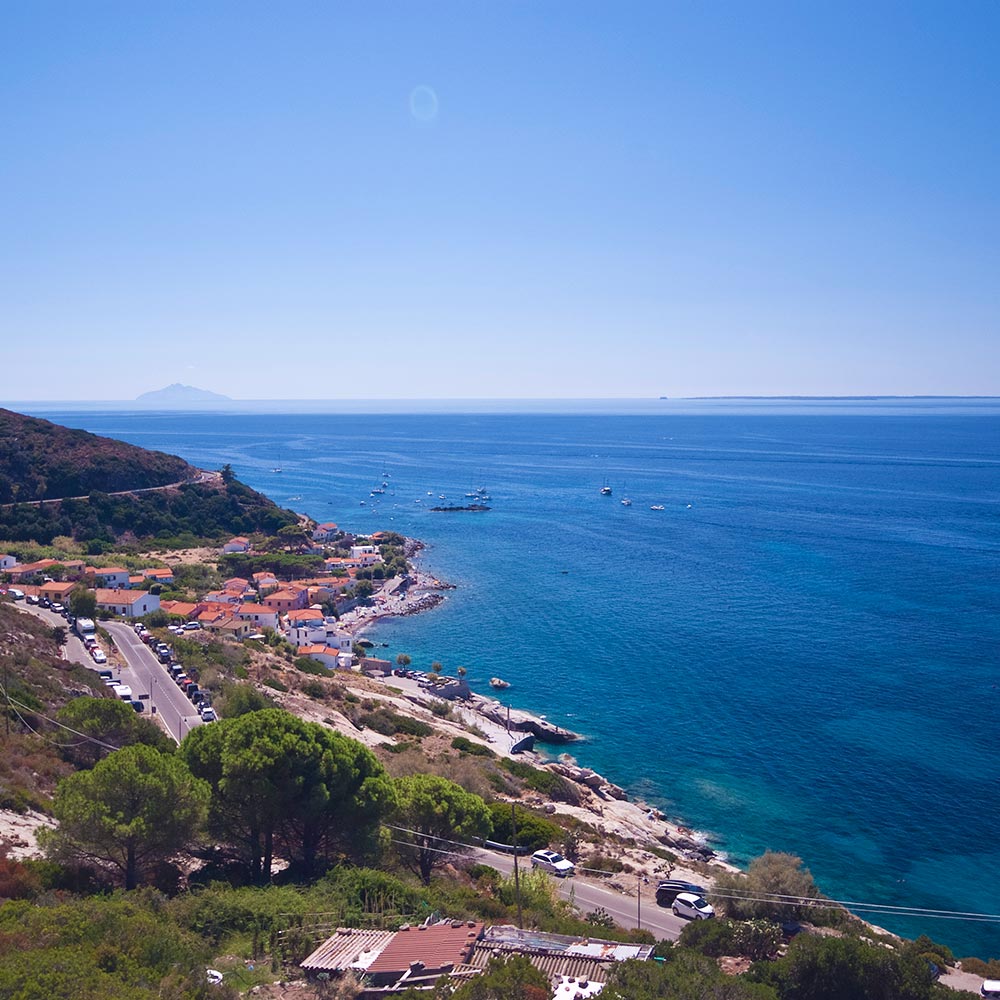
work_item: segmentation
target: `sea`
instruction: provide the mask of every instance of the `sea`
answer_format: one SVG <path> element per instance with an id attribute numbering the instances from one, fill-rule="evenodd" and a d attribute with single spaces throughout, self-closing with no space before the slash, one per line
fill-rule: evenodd
<path id="1" fill-rule="evenodd" d="M 390 659 L 404 651 L 420 669 L 439 659 L 449 673 L 464 665 L 473 688 L 488 694 L 491 675 L 510 681 L 503 699 L 583 734 L 573 756 L 705 836 L 709 844 L 739 865 L 768 849 L 800 855 L 827 896 L 879 908 L 866 914 L 877 924 L 910 937 L 925 933 L 963 955 L 1000 956 L 1000 399 L 868 398 L 409 403 L 221 404 L 200 412 L 141 410 L 120 405 L 11 404 L 15 409 L 183 457 L 206 469 L 230 463 L 239 478 L 284 506 L 356 532 L 390 529 L 424 540 L 421 567 L 456 585 L 442 605 L 427 614 L 381 622 L 368 633 Z M 489 495 L 488 512 L 433 512 L 430 507 L 472 503 L 477 490 Z M 910 914 L 896 907 L 948 911 L 950 915 Z"/>

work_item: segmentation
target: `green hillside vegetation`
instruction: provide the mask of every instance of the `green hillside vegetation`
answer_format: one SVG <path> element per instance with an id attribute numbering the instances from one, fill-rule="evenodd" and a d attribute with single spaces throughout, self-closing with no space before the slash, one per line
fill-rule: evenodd
<path id="1" fill-rule="evenodd" d="M 192 478 L 198 471 L 178 457 L 150 450 L 0 408 L 0 503 L 89 495 L 93 491 L 112 492 L 162 486 Z"/>
<path id="2" fill-rule="evenodd" d="M 297 523 L 298 517 L 294 512 L 280 508 L 262 495 L 233 479 L 219 486 L 213 483 L 185 484 L 174 490 L 112 496 L 106 493 L 91 493 L 88 499 L 56 502 L 41 505 L 17 504 L 0 508 L 0 537 L 17 542 L 33 541 L 46 546 L 59 536 L 66 536 L 86 545 L 91 553 L 100 552 L 123 539 L 149 540 L 160 547 L 184 547 L 208 540 L 215 542 L 235 534 L 275 533 L 284 526 Z"/>

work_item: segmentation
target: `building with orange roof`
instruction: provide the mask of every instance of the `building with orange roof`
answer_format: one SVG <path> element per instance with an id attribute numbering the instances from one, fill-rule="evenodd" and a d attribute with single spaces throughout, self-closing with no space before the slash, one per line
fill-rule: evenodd
<path id="1" fill-rule="evenodd" d="M 222 553 L 244 553 L 250 551 L 251 545 L 248 538 L 241 536 L 236 536 L 226 542 L 222 548 Z"/>
<path id="2" fill-rule="evenodd" d="M 254 603 L 243 603 L 235 608 L 232 613 L 234 617 L 251 622 L 256 628 L 278 628 L 278 612 L 262 604 Z"/>
<path id="3" fill-rule="evenodd" d="M 337 524 L 332 522 L 326 522 L 316 526 L 312 532 L 312 539 L 320 542 L 331 541 L 338 537 L 339 533 Z"/>
<path id="4" fill-rule="evenodd" d="M 128 618 L 135 618 L 140 617 L 160 609 L 159 597 L 143 591 L 136 591 L 125 589 L 116 589 L 98 588 L 95 592 L 97 607 Z"/>
<path id="5" fill-rule="evenodd" d="M 203 605 L 196 603 L 168 600 L 161 601 L 160 608 L 168 614 L 175 617 L 181 617 L 187 619 L 192 619 Z"/>
<path id="6" fill-rule="evenodd" d="M 51 559 L 43 559 L 35 562 L 23 564 L 16 564 L 5 571 L 10 575 L 12 581 L 16 583 L 27 581 L 37 576 L 42 577 L 48 569 L 53 566 L 60 565 L 57 560 Z"/>
<path id="7" fill-rule="evenodd" d="M 54 603 L 68 604 L 70 594 L 76 585 L 74 582 L 59 582 L 52 581 L 41 584 L 38 588 L 38 596 L 49 600 Z"/>
<path id="8" fill-rule="evenodd" d="M 348 656 L 346 668 L 338 661 L 341 654 L 339 650 L 324 643 L 314 643 L 298 647 L 298 655 L 313 659 L 330 669 L 350 669 L 352 657 Z"/>
<path id="9" fill-rule="evenodd" d="M 142 574 L 145 578 L 152 579 L 160 583 L 170 583 L 174 582 L 174 573 L 172 569 L 168 568 L 147 568 L 142 571 Z"/>
<path id="10" fill-rule="evenodd" d="M 301 587 L 286 587 L 268 595 L 259 602 L 279 613 L 305 608 L 308 598 L 308 589 Z"/>
<path id="11" fill-rule="evenodd" d="M 210 622 L 202 622 L 204 628 L 216 634 L 240 640 L 244 639 L 254 631 L 252 624 L 248 621 L 225 615 Z"/>
<path id="12" fill-rule="evenodd" d="M 113 589 L 128 587 L 130 576 L 129 570 L 121 567 L 104 567 L 94 569 L 93 574 L 99 585 L 104 588 Z"/>

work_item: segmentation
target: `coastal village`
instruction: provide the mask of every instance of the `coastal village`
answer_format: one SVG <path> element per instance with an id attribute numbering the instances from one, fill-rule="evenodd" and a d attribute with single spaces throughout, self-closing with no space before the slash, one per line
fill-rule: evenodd
<path id="1" fill-rule="evenodd" d="M 537 795 L 529 803 L 545 811 L 600 822 L 603 831 L 633 845 L 626 853 L 652 875 L 685 875 L 705 881 L 714 852 L 650 807 L 630 802 L 623 790 L 592 770 L 578 767 L 567 755 L 556 761 L 531 752 L 536 738 L 556 746 L 576 741 L 578 735 L 471 691 L 465 679 L 414 670 L 367 653 L 372 643 L 356 642 L 366 626 L 384 616 L 413 614 L 437 606 L 449 586 L 407 563 L 406 573 L 371 580 L 382 564 L 382 545 L 402 543 L 410 559 L 420 551 L 419 543 L 381 532 L 356 537 L 332 523 L 308 525 L 308 534 L 296 547 L 296 553 L 323 557 L 324 575 L 285 581 L 269 570 L 225 579 L 221 586 L 186 602 L 159 597 L 175 582 L 172 553 L 161 565 L 134 570 L 120 565 L 95 566 L 82 559 L 43 559 L 22 563 L 10 554 L 0 554 L 1 589 L 20 606 L 68 621 L 67 646 L 83 640 L 96 669 L 110 665 L 91 624 L 81 636 L 70 606 L 82 588 L 92 596 L 99 623 L 130 622 L 143 640 L 155 644 L 155 633 L 241 644 L 280 638 L 302 656 L 331 672 L 367 678 L 370 685 L 383 682 L 384 704 L 432 721 L 447 735 L 480 744 L 501 755 L 525 757 L 578 785 L 576 804 L 552 803 Z M 428 989 L 445 974 L 458 984 L 483 973 L 493 960 L 522 955 L 550 979 L 553 1000 L 580 1000 L 600 994 L 611 966 L 630 959 L 650 960 L 652 945 L 521 930 L 513 926 L 437 917 L 418 925 L 379 930 L 340 927 L 298 964 L 305 981 L 321 982 L 346 976 L 364 978 L 364 998 L 396 995 L 408 989 Z M 199 559 L 254 554 L 253 540 L 239 535 Z M 4 832 L 16 853 L 31 856 L 33 830 L 15 823 Z M 644 845 L 669 844 L 689 857 L 691 865 L 666 864 Z M 216 719 L 211 691 L 202 688 L 194 705 L 200 725 Z M 162 657 L 164 669 L 181 684 L 199 686 L 171 653 Z M 384 735 L 370 741 L 344 718 L 342 728 L 355 739 L 385 745 Z M 299 701 L 277 695 L 278 702 L 308 717 L 310 710 Z M 603 872 L 592 873 L 628 895 L 629 887 Z M 122 679 L 120 666 L 102 671 L 110 687 Z M 355 592 L 359 579 L 376 584 L 361 600 Z M 445 719 L 432 707 L 444 700 L 454 705 Z M 164 619 L 170 624 L 150 632 L 141 622 Z M 137 699 L 131 703 L 140 713 L 146 706 Z"/>

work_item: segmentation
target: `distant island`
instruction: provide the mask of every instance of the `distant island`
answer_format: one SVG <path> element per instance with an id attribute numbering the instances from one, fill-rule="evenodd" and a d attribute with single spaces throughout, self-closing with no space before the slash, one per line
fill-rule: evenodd
<path id="1" fill-rule="evenodd" d="M 154 403 L 172 405 L 208 402 L 222 402 L 231 401 L 230 397 L 207 390 L 178 383 L 175 383 L 164 388 L 143 393 L 136 397 L 136 402 L 145 403 Z"/>

